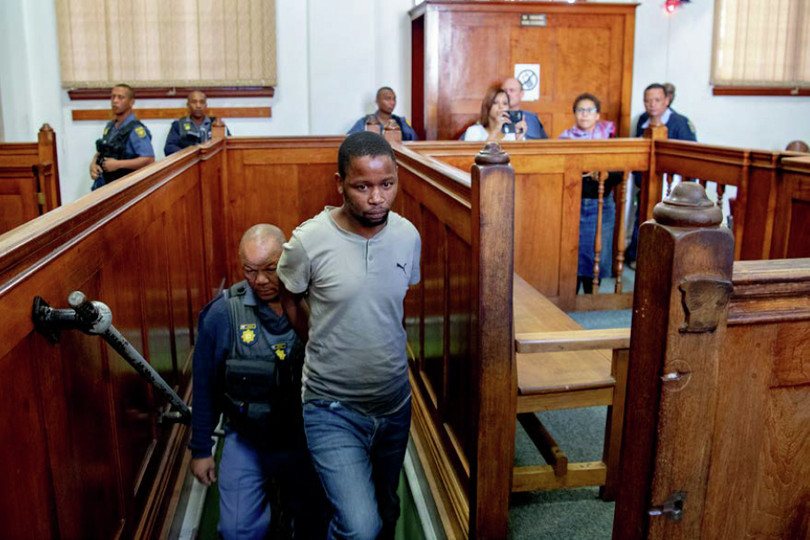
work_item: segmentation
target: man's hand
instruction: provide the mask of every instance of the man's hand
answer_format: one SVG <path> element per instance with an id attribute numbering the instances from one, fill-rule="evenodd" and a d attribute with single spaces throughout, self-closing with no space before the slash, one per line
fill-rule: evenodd
<path id="1" fill-rule="evenodd" d="M 215 462 L 213 457 L 205 457 L 207 458 L 192 459 L 191 464 L 191 469 L 193 474 L 197 479 L 199 481 L 206 486 L 208 486 L 217 481 L 215 466 Z"/>
<path id="2" fill-rule="evenodd" d="M 90 166 L 90 174 L 91 178 L 95 180 L 96 179 L 102 174 L 103 170 L 95 161 L 93 161 Z"/>
<path id="3" fill-rule="evenodd" d="M 527 128 L 527 124 L 524 118 L 515 124 L 516 130 L 516 140 L 524 140 L 526 134 Z"/>
<path id="4" fill-rule="evenodd" d="M 120 160 L 112 158 L 105 158 L 102 162 L 101 168 L 106 172 L 113 172 L 121 168 L 120 164 Z"/>

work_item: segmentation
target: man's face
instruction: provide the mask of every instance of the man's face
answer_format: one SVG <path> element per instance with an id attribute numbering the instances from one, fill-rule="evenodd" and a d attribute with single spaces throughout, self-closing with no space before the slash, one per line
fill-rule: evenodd
<path id="1" fill-rule="evenodd" d="M 195 120 L 201 120 L 205 118 L 207 111 L 207 97 L 201 92 L 192 92 L 188 98 L 187 105 L 189 113 L 189 116 Z"/>
<path id="2" fill-rule="evenodd" d="M 276 272 L 277 265 L 282 252 L 282 246 L 276 241 L 266 239 L 262 240 L 248 240 L 242 246 L 240 257 L 244 275 L 249 285 L 259 299 L 265 302 L 273 301 L 279 298 L 279 278 Z"/>
<path id="3" fill-rule="evenodd" d="M 503 82 L 502 88 L 506 91 L 509 101 L 510 109 L 515 110 L 519 109 L 523 93 L 522 85 L 519 81 L 513 78 L 510 78 Z"/>
<path id="4" fill-rule="evenodd" d="M 379 110 L 386 114 L 391 114 L 396 106 L 396 96 L 394 92 L 386 89 L 381 91 L 378 95 L 376 101 Z"/>
<path id="5" fill-rule="evenodd" d="M 664 91 L 660 88 L 653 88 L 646 91 L 644 95 L 644 103 L 646 112 L 652 117 L 659 118 L 666 110 L 668 102 Z"/>
<path id="6" fill-rule="evenodd" d="M 364 227 L 371 228 L 385 224 L 390 210 L 396 196 L 398 187 L 397 180 L 397 169 L 389 155 L 356 157 L 352 159 L 344 179 L 337 177 L 339 193 L 344 197 L 344 207 L 352 218 Z"/>
<path id="7" fill-rule="evenodd" d="M 121 87 L 113 87 L 111 94 L 111 107 L 114 115 L 119 116 L 131 110 L 135 101 L 129 94 L 128 89 Z"/>

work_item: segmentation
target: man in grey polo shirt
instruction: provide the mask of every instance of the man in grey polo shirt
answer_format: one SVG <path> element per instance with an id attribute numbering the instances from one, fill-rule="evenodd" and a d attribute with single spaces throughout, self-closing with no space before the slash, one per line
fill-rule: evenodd
<path id="1" fill-rule="evenodd" d="M 394 153 L 383 137 L 371 132 L 361 132 L 348 136 L 338 151 L 337 188 L 344 200 L 342 207 L 327 207 L 317 216 L 299 226 L 285 246 L 276 272 L 287 289 L 282 298 L 285 310 L 301 338 L 308 337 L 303 378 L 304 423 L 309 450 L 334 511 L 329 533 L 329 538 L 393 538 L 399 511 L 397 488 L 408 438 L 411 409 L 402 303 L 409 286 L 419 282 L 421 238 L 412 223 L 390 210 L 397 193 L 397 171 Z"/>

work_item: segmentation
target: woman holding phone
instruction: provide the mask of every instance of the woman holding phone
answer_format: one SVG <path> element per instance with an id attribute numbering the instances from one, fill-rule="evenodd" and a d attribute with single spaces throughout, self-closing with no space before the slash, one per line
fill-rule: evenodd
<path id="1" fill-rule="evenodd" d="M 510 117 L 509 104 L 509 99 L 505 90 L 497 86 L 493 86 L 488 89 L 482 102 L 480 116 L 477 123 L 469 127 L 460 139 L 466 141 L 506 141 L 525 140 L 526 124 L 525 120 Z M 521 111 L 512 111 L 513 115 Z"/>

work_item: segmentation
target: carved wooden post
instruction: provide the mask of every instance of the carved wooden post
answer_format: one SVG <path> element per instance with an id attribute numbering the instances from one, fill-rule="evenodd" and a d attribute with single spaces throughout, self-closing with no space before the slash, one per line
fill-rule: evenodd
<path id="1" fill-rule="evenodd" d="M 475 304 L 479 306 L 477 317 L 477 335 L 473 357 L 478 362 L 473 371 L 478 393 L 475 416 L 478 437 L 475 453 L 472 457 L 470 476 L 470 538 L 506 538 L 508 527 L 508 506 L 511 487 L 517 407 L 517 389 L 512 304 L 513 285 L 514 201 L 514 172 L 509 162 L 509 157 L 497 143 L 488 143 L 476 157 L 472 172 L 472 237 L 473 259 L 478 265 L 473 291 Z"/>
<path id="2" fill-rule="evenodd" d="M 655 146 L 655 140 L 667 140 L 668 131 L 665 125 L 649 126 L 644 133 L 644 138 L 651 138 L 649 167 L 648 171 L 643 171 L 642 176 L 641 191 L 639 204 L 640 222 L 643 222 L 649 219 L 657 202 L 662 193 L 663 189 L 662 178 L 656 171 Z"/>
<path id="3" fill-rule="evenodd" d="M 726 325 L 726 309 L 732 286 L 731 282 L 734 242 L 731 232 L 721 225 L 722 211 L 706 197 L 704 189 L 698 184 L 685 182 L 677 185 L 668 199 L 655 207 L 654 220 L 641 225 L 634 302 L 625 419 L 620 470 L 621 479 L 614 523 L 614 539 L 665 538 L 700 538 L 700 522 L 705 496 L 716 405 L 718 359 Z M 651 516 L 679 491 L 686 494 L 681 521 L 673 521 L 666 515 Z"/>
<path id="4" fill-rule="evenodd" d="M 61 205 L 61 197 L 59 181 L 58 165 L 56 141 L 55 133 L 49 124 L 45 123 L 40 129 L 38 135 L 38 158 L 40 164 L 51 164 L 51 174 L 46 175 L 44 185 L 39 186 L 40 192 L 44 194 L 45 202 L 45 211 L 53 209 Z"/>

